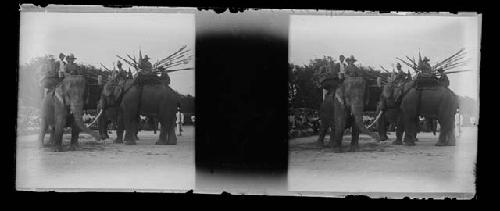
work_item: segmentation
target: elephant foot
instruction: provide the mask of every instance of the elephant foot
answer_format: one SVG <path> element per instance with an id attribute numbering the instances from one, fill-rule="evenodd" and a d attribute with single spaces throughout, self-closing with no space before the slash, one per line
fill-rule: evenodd
<path id="1" fill-rule="evenodd" d="M 403 144 L 402 140 L 398 139 L 394 141 L 393 140 L 392 145 L 402 145 Z"/>
<path id="2" fill-rule="evenodd" d="M 104 140 L 109 139 L 109 135 L 105 133 L 105 134 L 101 136 L 101 140 Z"/>
<path id="3" fill-rule="evenodd" d="M 379 142 L 387 141 L 388 139 L 388 137 L 381 137 L 379 140 Z"/>
<path id="4" fill-rule="evenodd" d="M 342 152 L 342 148 L 341 144 L 335 143 L 333 143 L 331 144 L 334 152 L 336 153 L 340 153 Z"/>
<path id="5" fill-rule="evenodd" d="M 119 139 L 115 139 L 113 142 L 113 143 L 118 144 L 122 144 L 123 142 L 123 140 Z"/>
<path id="6" fill-rule="evenodd" d="M 61 146 L 57 146 L 53 148 L 53 151 L 56 152 L 64 152 L 63 147 Z"/>
<path id="7" fill-rule="evenodd" d="M 440 141 L 436 143 L 435 146 L 449 146 L 445 143 Z"/>
<path id="8" fill-rule="evenodd" d="M 79 145 L 77 144 L 71 144 L 69 148 L 70 151 L 77 151 L 79 149 Z"/>
<path id="9" fill-rule="evenodd" d="M 136 145 L 136 142 L 134 141 L 125 141 L 125 145 Z"/>
<path id="10" fill-rule="evenodd" d="M 407 141 L 403 144 L 406 146 L 415 146 L 416 144 L 412 141 Z"/>
<path id="11" fill-rule="evenodd" d="M 349 149 L 349 152 L 355 152 L 359 151 L 359 146 L 355 146 L 351 145 Z"/>
<path id="12" fill-rule="evenodd" d="M 323 141 L 316 141 L 316 145 L 319 147 L 323 147 L 324 145 Z"/>

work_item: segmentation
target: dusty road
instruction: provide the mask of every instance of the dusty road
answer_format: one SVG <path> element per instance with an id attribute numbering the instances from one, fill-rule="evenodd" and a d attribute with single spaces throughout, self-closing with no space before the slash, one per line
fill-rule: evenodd
<path id="1" fill-rule="evenodd" d="M 360 141 L 360 152 L 353 153 L 349 152 L 335 153 L 329 148 L 321 149 L 314 144 L 318 136 L 290 140 L 288 184 L 289 191 L 310 195 L 331 195 L 331 190 L 338 193 L 333 195 L 345 195 L 350 191 L 377 197 L 385 196 L 399 198 L 406 196 L 415 197 L 431 197 L 422 193 L 434 193 L 432 197 L 439 198 L 450 196 L 461 198 L 472 198 L 475 191 L 473 167 L 476 160 L 477 150 L 477 128 L 463 128 L 461 136 L 456 140 L 456 146 L 450 147 L 436 147 L 437 137 L 430 133 L 418 133 L 419 140 L 414 147 L 391 145 L 389 141 L 378 144 L 362 134 Z M 350 136 L 345 136 L 343 146 L 347 149 L 350 143 Z M 395 136 L 391 132 L 390 141 L 394 140 Z"/>
<path id="2" fill-rule="evenodd" d="M 73 191 L 98 190 L 123 191 L 153 191 L 184 192 L 194 188 L 195 184 L 194 147 L 194 127 L 185 125 L 183 135 L 178 137 L 178 145 L 154 145 L 159 133 L 154 135 L 152 131 L 141 131 L 136 145 L 113 144 L 111 140 L 115 138 L 114 130 L 111 139 L 106 140 L 106 143 L 96 143 L 86 134 L 81 134 L 79 139 L 80 147 L 79 151 L 53 152 L 45 148 L 38 148 L 37 135 L 21 136 L 17 139 L 16 164 L 16 186 L 18 190 L 51 190 L 55 189 Z M 70 134 L 64 134 L 64 144 L 69 145 Z"/>

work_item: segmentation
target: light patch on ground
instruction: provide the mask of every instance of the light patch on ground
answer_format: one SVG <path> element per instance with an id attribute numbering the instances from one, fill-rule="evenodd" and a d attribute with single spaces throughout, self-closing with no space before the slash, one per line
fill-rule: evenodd
<path id="1" fill-rule="evenodd" d="M 361 193 L 372 192 L 402 192 L 419 194 L 428 192 L 439 193 L 467 193 L 464 197 L 472 197 L 475 190 L 473 169 L 477 156 L 477 128 L 462 128 L 462 135 L 457 138 L 456 146 L 448 147 L 438 147 L 433 145 L 437 142 L 437 137 L 429 133 L 422 133 L 418 134 L 419 141 L 413 146 L 390 145 L 390 141 L 394 140 L 395 136 L 391 133 L 389 142 L 376 143 L 367 136 L 362 135 L 360 139 L 360 152 L 354 152 L 335 153 L 328 147 L 321 148 L 315 144 L 317 136 L 312 137 L 292 139 L 289 144 L 290 149 L 289 160 L 288 186 L 290 191 L 301 192 L 353 192 Z M 343 147 L 347 149 L 350 143 L 350 136 L 344 136 Z M 326 143 L 329 137 L 325 137 Z"/>
<path id="2" fill-rule="evenodd" d="M 114 131 L 110 138 L 104 142 L 95 142 L 89 135 L 81 134 L 79 140 L 80 148 L 76 151 L 54 152 L 46 148 L 39 148 L 37 135 L 21 136 L 17 138 L 16 169 L 16 186 L 18 190 L 59 190 L 82 191 L 89 190 L 138 191 L 186 191 L 194 188 L 195 171 L 194 160 L 194 128 L 186 125 L 182 136 L 178 136 L 178 145 L 154 145 L 160 133 L 155 134 L 151 131 L 141 131 L 136 145 L 113 144 L 111 140 L 115 138 Z M 64 145 L 69 145 L 70 134 L 64 134 Z"/>

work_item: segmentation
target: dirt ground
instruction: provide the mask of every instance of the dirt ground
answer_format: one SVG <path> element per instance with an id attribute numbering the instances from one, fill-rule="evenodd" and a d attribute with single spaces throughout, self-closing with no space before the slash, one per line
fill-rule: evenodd
<path id="1" fill-rule="evenodd" d="M 178 137 L 178 145 L 154 145 L 160 133 L 155 134 L 151 131 L 141 131 L 136 145 L 113 144 L 112 140 L 116 137 L 113 131 L 110 139 L 96 143 L 88 134 L 81 134 L 79 139 L 80 147 L 79 151 L 53 152 L 47 148 L 39 148 L 37 135 L 19 136 L 17 140 L 16 167 L 16 186 L 18 190 L 51 190 L 84 191 L 88 190 L 131 191 L 154 191 L 185 192 L 195 187 L 194 143 L 194 127 L 185 125 L 183 135 Z M 70 134 L 64 134 L 64 144 L 69 145 Z M 48 140 L 48 133 L 45 139 Z"/>
<path id="2" fill-rule="evenodd" d="M 420 133 L 416 136 L 420 140 L 413 146 L 390 145 L 395 138 L 394 132 L 389 135 L 390 141 L 378 143 L 363 134 L 360 139 L 360 152 L 354 152 L 334 153 L 332 149 L 318 147 L 315 143 L 317 136 L 293 139 L 289 143 L 290 150 L 289 159 L 288 190 L 303 195 L 346 195 L 354 193 L 358 193 L 376 197 L 388 197 L 401 198 L 405 196 L 416 197 L 428 197 L 441 198 L 445 197 L 472 198 L 475 191 L 473 167 L 475 164 L 477 152 L 477 127 L 464 127 L 456 142 L 456 146 L 448 147 L 440 147 L 434 146 L 438 136 L 431 133 Z M 344 136 L 343 145 L 347 151 L 350 141 L 350 136 Z M 324 142 L 328 142 L 328 135 Z"/>

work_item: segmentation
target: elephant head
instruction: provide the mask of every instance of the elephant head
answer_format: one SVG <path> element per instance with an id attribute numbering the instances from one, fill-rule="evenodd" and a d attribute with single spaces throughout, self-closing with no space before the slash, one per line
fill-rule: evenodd
<path id="1" fill-rule="evenodd" d="M 84 95 L 86 83 L 84 76 L 78 75 L 71 75 L 65 77 L 60 85 L 56 86 L 55 93 L 56 99 L 64 105 L 69 107 L 69 112 L 73 115 L 75 123 L 80 130 L 89 134 L 93 136 L 96 140 L 100 139 L 99 135 L 85 126 L 82 118 L 83 114 L 84 100 Z"/>
<path id="2" fill-rule="evenodd" d="M 363 116 L 365 102 L 367 98 L 366 95 L 368 94 L 366 91 L 366 80 L 361 77 L 346 77 L 344 81 L 342 86 L 336 91 L 335 97 L 342 107 L 349 113 L 353 116 L 354 124 L 353 126 L 358 128 L 361 132 L 367 134 L 376 140 L 380 139 L 376 133 L 369 132 L 362 120 Z"/>
<path id="3" fill-rule="evenodd" d="M 396 101 L 397 104 L 400 104 L 402 100 L 403 97 L 408 93 L 410 89 L 414 87 L 415 81 L 413 80 L 402 80 L 392 85 L 392 90 L 393 96 Z"/>

